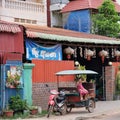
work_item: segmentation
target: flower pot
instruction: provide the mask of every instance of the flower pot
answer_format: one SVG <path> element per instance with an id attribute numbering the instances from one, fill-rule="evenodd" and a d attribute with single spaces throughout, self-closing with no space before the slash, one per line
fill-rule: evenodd
<path id="1" fill-rule="evenodd" d="M 20 81 L 15 80 L 14 83 L 15 88 L 16 87 L 20 86 L 21 82 L 20 84 Z"/>
<path id="2" fill-rule="evenodd" d="M 13 117 L 13 111 L 11 110 L 9 111 L 4 111 L 3 113 L 5 117 Z"/>
<path id="3" fill-rule="evenodd" d="M 30 114 L 34 115 L 38 113 L 38 109 L 32 109 L 31 111 L 30 109 Z"/>
<path id="4" fill-rule="evenodd" d="M 16 87 L 12 84 L 7 82 L 6 85 L 7 88 L 14 88 Z"/>

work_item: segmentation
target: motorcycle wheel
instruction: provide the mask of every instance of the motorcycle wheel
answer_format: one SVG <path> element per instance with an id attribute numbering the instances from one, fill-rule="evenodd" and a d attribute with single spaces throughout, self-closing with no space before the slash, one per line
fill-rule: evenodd
<path id="1" fill-rule="evenodd" d="M 53 110 L 53 106 L 51 105 L 49 105 L 48 108 L 47 118 L 49 118 L 49 117 Z"/>
<path id="2" fill-rule="evenodd" d="M 66 112 L 69 113 L 71 112 L 72 108 L 73 107 L 67 107 Z"/>
<path id="3" fill-rule="evenodd" d="M 89 102 L 87 109 L 89 113 L 90 111 L 90 113 L 94 112 L 94 100 L 90 99 Z"/>
<path id="4" fill-rule="evenodd" d="M 61 114 L 64 115 L 66 114 L 67 109 L 67 105 L 65 103 L 61 108 Z"/>

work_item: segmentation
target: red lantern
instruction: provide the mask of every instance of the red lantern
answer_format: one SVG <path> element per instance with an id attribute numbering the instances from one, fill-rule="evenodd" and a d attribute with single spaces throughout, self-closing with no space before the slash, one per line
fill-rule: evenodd
<path id="1" fill-rule="evenodd" d="M 65 47 L 64 52 L 67 56 L 68 61 L 70 58 L 71 60 L 71 55 L 74 54 L 74 49 L 73 49 L 70 47 L 67 48 L 66 49 Z"/>
<path id="2" fill-rule="evenodd" d="M 87 57 L 88 62 L 89 61 L 91 60 L 91 56 L 89 54 Z"/>
<path id="3" fill-rule="evenodd" d="M 70 48 L 72 47 L 68 47 L 64 49 L 64 53 L 67 54 L 72 54 L 70 55 L 74 54 L 74 49 Z"/>
<path id="4" fill-rule="evenodd" d="M 114 53 L 114 57 L 115 55 L 117 62 L 119 59 L 120 55 L 120 51 L 119 50 L 115 50 Z"/>
<path id="5" fill-rule="evenodd" d="M 103 64 L 105 59 L 108 55 L 108 51 L 103 50 L 99 52 L 99 56 L 101 57 L 102 61 Z"/>
<path id="6" fill-rule="evenodd" d="M 106 56 L 101 56 L 102 62 L 103 63 L 104 63 L 105 57 Z"/>
<path id="7" fill-rule="evenodd" d="M 92 56 L 94 56 L 95 53 L 96 52 L 89 49 L 86 49 L 86 56 L 88 61 L 90 61 Z"/>
<path id="8" fill-rule="evenodd" d="M 67 58 L 68 60 L 71 59 L 71 55 L 69 54 L 67 54 Z"/>

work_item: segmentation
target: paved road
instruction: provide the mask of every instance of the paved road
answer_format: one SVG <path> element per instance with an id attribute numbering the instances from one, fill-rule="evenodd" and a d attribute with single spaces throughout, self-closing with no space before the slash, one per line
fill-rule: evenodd
<path id="1" fill-rule="evenodd" d="M 116 114 L 110 115 L 102 119 L 99 120 L 120 120 L 120 113 L 118 113 Z"/>
<path id="2" fill-rule="evenodd" d="M 104 115 L 88 118 L 90 117 L 84 117 L 78 118 L 75 120 L 120 120 L 120 113 L 114 114 L 116 113 L 109 115 Z"/>
<path id="3" fill-rule="evenodd" d="M 37 118 L 25 119 L 28 120 L 103 120 L 101 119 L 106 120 L 102 118 L 106 117 L 108 115 L 113 115 L 119 112 L 120 114 L 120 100 L 118 101 L 102 101 L 96 102 L 96 107 L 94 112 L 93 113 L 89 113 L 85 108 L 73 108 L 73 110 L 71 111 L 72 112 L 63 116 L 59 115 L 51 115 L 49 119 L 45 117 Z M 113 119 L 116 120 L 118 119 Z"/>

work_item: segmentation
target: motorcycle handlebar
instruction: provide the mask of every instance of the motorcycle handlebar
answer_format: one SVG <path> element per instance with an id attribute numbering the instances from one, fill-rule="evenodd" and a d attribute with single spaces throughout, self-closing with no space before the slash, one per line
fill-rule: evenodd
<path id="1" fill-rule="evenodd" d="M 45 87 L 47 87 L 49 92 L 51 91 L 48 84 L 45 84 Z M 63 89 L 59 91 L 60 93 L 60 91 L 65 92 L 65 89 Z"/>
<path id="2" fill-rule="evenodd" d="M 48 88 L 48 92 L 50 92 L 50 89 L 48 84 L 44 84 L 46 85 L 44 86 Z"/>

